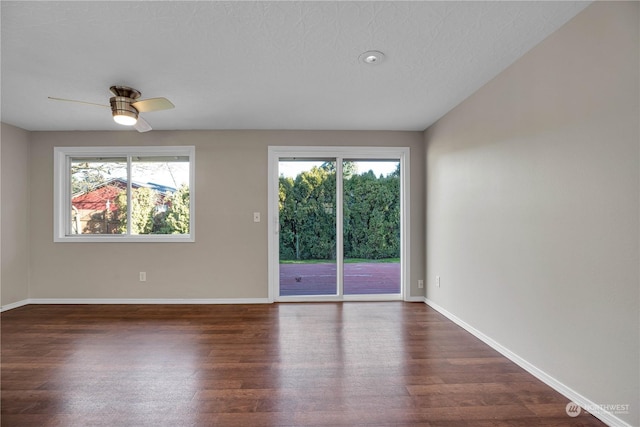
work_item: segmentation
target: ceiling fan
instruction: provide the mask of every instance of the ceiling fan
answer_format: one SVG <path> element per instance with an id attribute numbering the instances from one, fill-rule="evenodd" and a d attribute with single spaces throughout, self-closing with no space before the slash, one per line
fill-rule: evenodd
<path id="1" fill-rule="evenodd" d="M 72 102 L 107 108 L 111 108 L 114 121 L 119 124 L 127 126 L 132 126 L 140 132 L 146 132 L 152 129 L 150 125 L 138 114 L 169 109 L 176 107 L 167 99 L 162 97 L 139 100 L 141 92 L 135 89 L 125 86 L 115 85 L 110 87 L 110 90 L 114 96 L 110 98 L 110 106 L 106 105 L 89 102 L 68 99 L 53 97 L 48 97 L 48 99 L 59 101 Z"/>

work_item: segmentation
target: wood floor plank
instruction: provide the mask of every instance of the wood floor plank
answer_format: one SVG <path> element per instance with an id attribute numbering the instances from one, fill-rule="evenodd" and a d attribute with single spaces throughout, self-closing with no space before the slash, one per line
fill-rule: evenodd
<path id="1" fill-rule="evenodd" d="M 601 422 L 586 412 L 573 419 L 564 413 L 568 400 L 424 304 L 396 302 L 348 303 L 301 303 L 258 305 L 30 305 L 1 313 L 0 388 L 0 425 L 5 426 L 154 426 L 379 426 L 472 427 L 531 426 L 603 426 Z"/>

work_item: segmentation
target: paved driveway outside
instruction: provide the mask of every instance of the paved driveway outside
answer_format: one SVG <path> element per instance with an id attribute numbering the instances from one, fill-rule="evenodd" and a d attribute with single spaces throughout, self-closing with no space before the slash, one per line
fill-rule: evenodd
<path id="1" fill-rule="evenodd" d="M 334 295 L 336 291 L 336 264 L 331 263 L 321 264 L 280 264 L 280 295 L 285 296 L 310 295 Z M 400 294 L 400 263 L 356 263 L 354 264 L 344 264 L 344 295 L 375 294 Z"/>

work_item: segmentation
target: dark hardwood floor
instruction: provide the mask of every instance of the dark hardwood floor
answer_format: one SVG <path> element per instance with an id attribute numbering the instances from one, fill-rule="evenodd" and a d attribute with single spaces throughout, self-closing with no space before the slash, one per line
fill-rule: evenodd
<path id="1" fill-rule="evenodd" d="M 255 305 L 32 305 L 1 313 L 1 426 L 414 426 L 602 426 L 601 422 L 587 413 L 571 419 L 564 410 L 568 400 L 542 383 L 468 333 L 422 303 L 385 302 L 379 303 L 355 303 L 350 302 Z"/>

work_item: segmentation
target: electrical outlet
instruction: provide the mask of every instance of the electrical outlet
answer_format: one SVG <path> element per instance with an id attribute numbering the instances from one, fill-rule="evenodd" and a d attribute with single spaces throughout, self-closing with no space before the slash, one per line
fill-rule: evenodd
<path id="1" fill-rule="evenodd" d="M 253 215 L 253 221 L 257 223 L 261 221 L 260 214 L 260 212 L 254 212 Z"/>
<path id="2" fill-rule="evenodd" d="M 440 276 L 436 276 L 436 285 L 439 289 L 440 285 Z"/>
<path id="3" fill-rule="evenodd" d="M 145 282 L 146 280 L 146 272 L 140 272 L 139 275 L 139 281 L 141 282 Z"/>
<path id="4" fill-rule="evenodd" d="M 424 280 L 418 280 L 418 288 L 421 289 L 424 287 Z"/>

